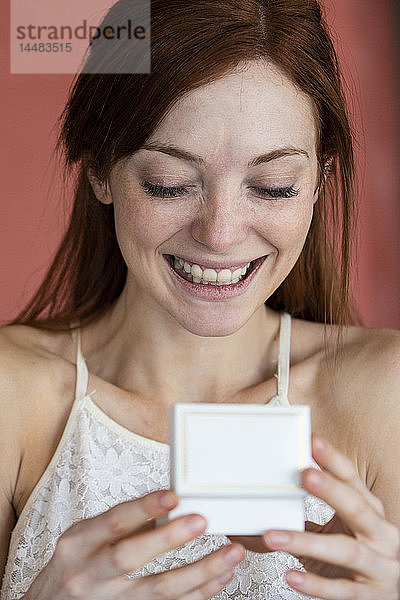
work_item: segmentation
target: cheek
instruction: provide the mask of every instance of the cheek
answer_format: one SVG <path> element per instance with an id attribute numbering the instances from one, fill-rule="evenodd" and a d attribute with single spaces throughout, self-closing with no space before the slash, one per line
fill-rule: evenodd
<path id="1" fill-rule="evenodd" d="M 311 223 L 313 212 L 313 204 L 309 202 L 300 205 L 297 203 L 284 209 L 276 207 L 267 220 L 264 217 L 265 229 L 264 237 L 281 253 L 296 254 L 303 246 Z"/>
<path id="2" fill-rule="evenodd" d="M 185 225 L 186 219 L 185 215 L 180 215 L 178 211 L 172 210 L 170 205 L 160 203 L 156 200 L 145 198 L 134 190 L 125 190 L 118 193 L 118 197 L 114 203 L 115 226 L 118 240 L 120 245 L 126 246 L 154 248 L 160 245 L 174 235 L 179 229 Z"/>

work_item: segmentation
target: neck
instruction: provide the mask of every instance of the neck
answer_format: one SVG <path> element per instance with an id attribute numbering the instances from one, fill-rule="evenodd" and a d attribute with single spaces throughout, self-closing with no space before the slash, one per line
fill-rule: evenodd
<path id="1" fill-rule="evenodd" d="M 84 330 L 84 354 L 91 372 L 109 382 L 148 401 L 156 401 L 166 406 L 179 402 L 228 402 L 250 388 L 270 379 L 275 371 L 278 352 L 280 316 L 263 304 L 239 331 L 223 337 L 203 337 L 193 334 L 182 327 L 173 319 L 162 314 L 146 302 L 136 303 L 131 311 L 123 293 L 109 312 Z"/>

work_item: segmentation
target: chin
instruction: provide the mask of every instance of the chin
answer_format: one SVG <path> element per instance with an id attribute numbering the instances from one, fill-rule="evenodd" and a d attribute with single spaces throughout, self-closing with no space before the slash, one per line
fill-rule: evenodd
<path id="1" fill-rule="evenodd" d="M 251 316 L 251 314 L 248 315 L 232 314 L 227 310 L 223 315 L 213 314 L 210 312 L 205 313 L 203 317 L 199 315 L 194 317 L 193 314 L 187 316 L 183 314 L 173 316 L 183 328 L 195 335 L 202 337 L 225 337 L 234 334 L 242 328 Z"/>

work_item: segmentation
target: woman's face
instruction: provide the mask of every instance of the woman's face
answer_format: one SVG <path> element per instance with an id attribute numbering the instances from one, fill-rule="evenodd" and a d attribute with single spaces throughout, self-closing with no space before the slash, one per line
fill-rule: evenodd
<path id="1" fill-rule="evenodd" d="M 184 329 L 201 336 L 225 336 L 240 329 L 286 278 L 300 255 L 311 222 L 317 179 L 316 132 L 311 100 L 294 86 L 278 68 L 260 61 L 253 61 L 243 73 L 239 71 L 189 93 L 174 106 L 141 149 L 118 163 L 111 172 L 108 188 L 102 195 L 94 183 L 99 200 L 114 203 L 117 238 L 128 269 L 127 288 L 128 305 L 134 312 L 143 301 L 158 313 L 173 317 Z"/>

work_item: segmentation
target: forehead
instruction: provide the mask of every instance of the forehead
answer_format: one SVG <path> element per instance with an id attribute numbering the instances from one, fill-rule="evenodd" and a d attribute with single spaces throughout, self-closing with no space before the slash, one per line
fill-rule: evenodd
<path id="1" fill-rule="evenodd" d="M 239 66 L 235 71 L 213 82 L 191 91 L 177 101 L 148 140 L 172 143 L 202 155 L 222 165 L 236 163 L 243 165 L 244 159 L 255 154 L 287 146 L 302 148 L 308 152 L 310 156 L 315 153 L 316 133 L 314 110 L 312 100 L 289 80 L 281 70 L 274 65 L 260 60 Z"/>

